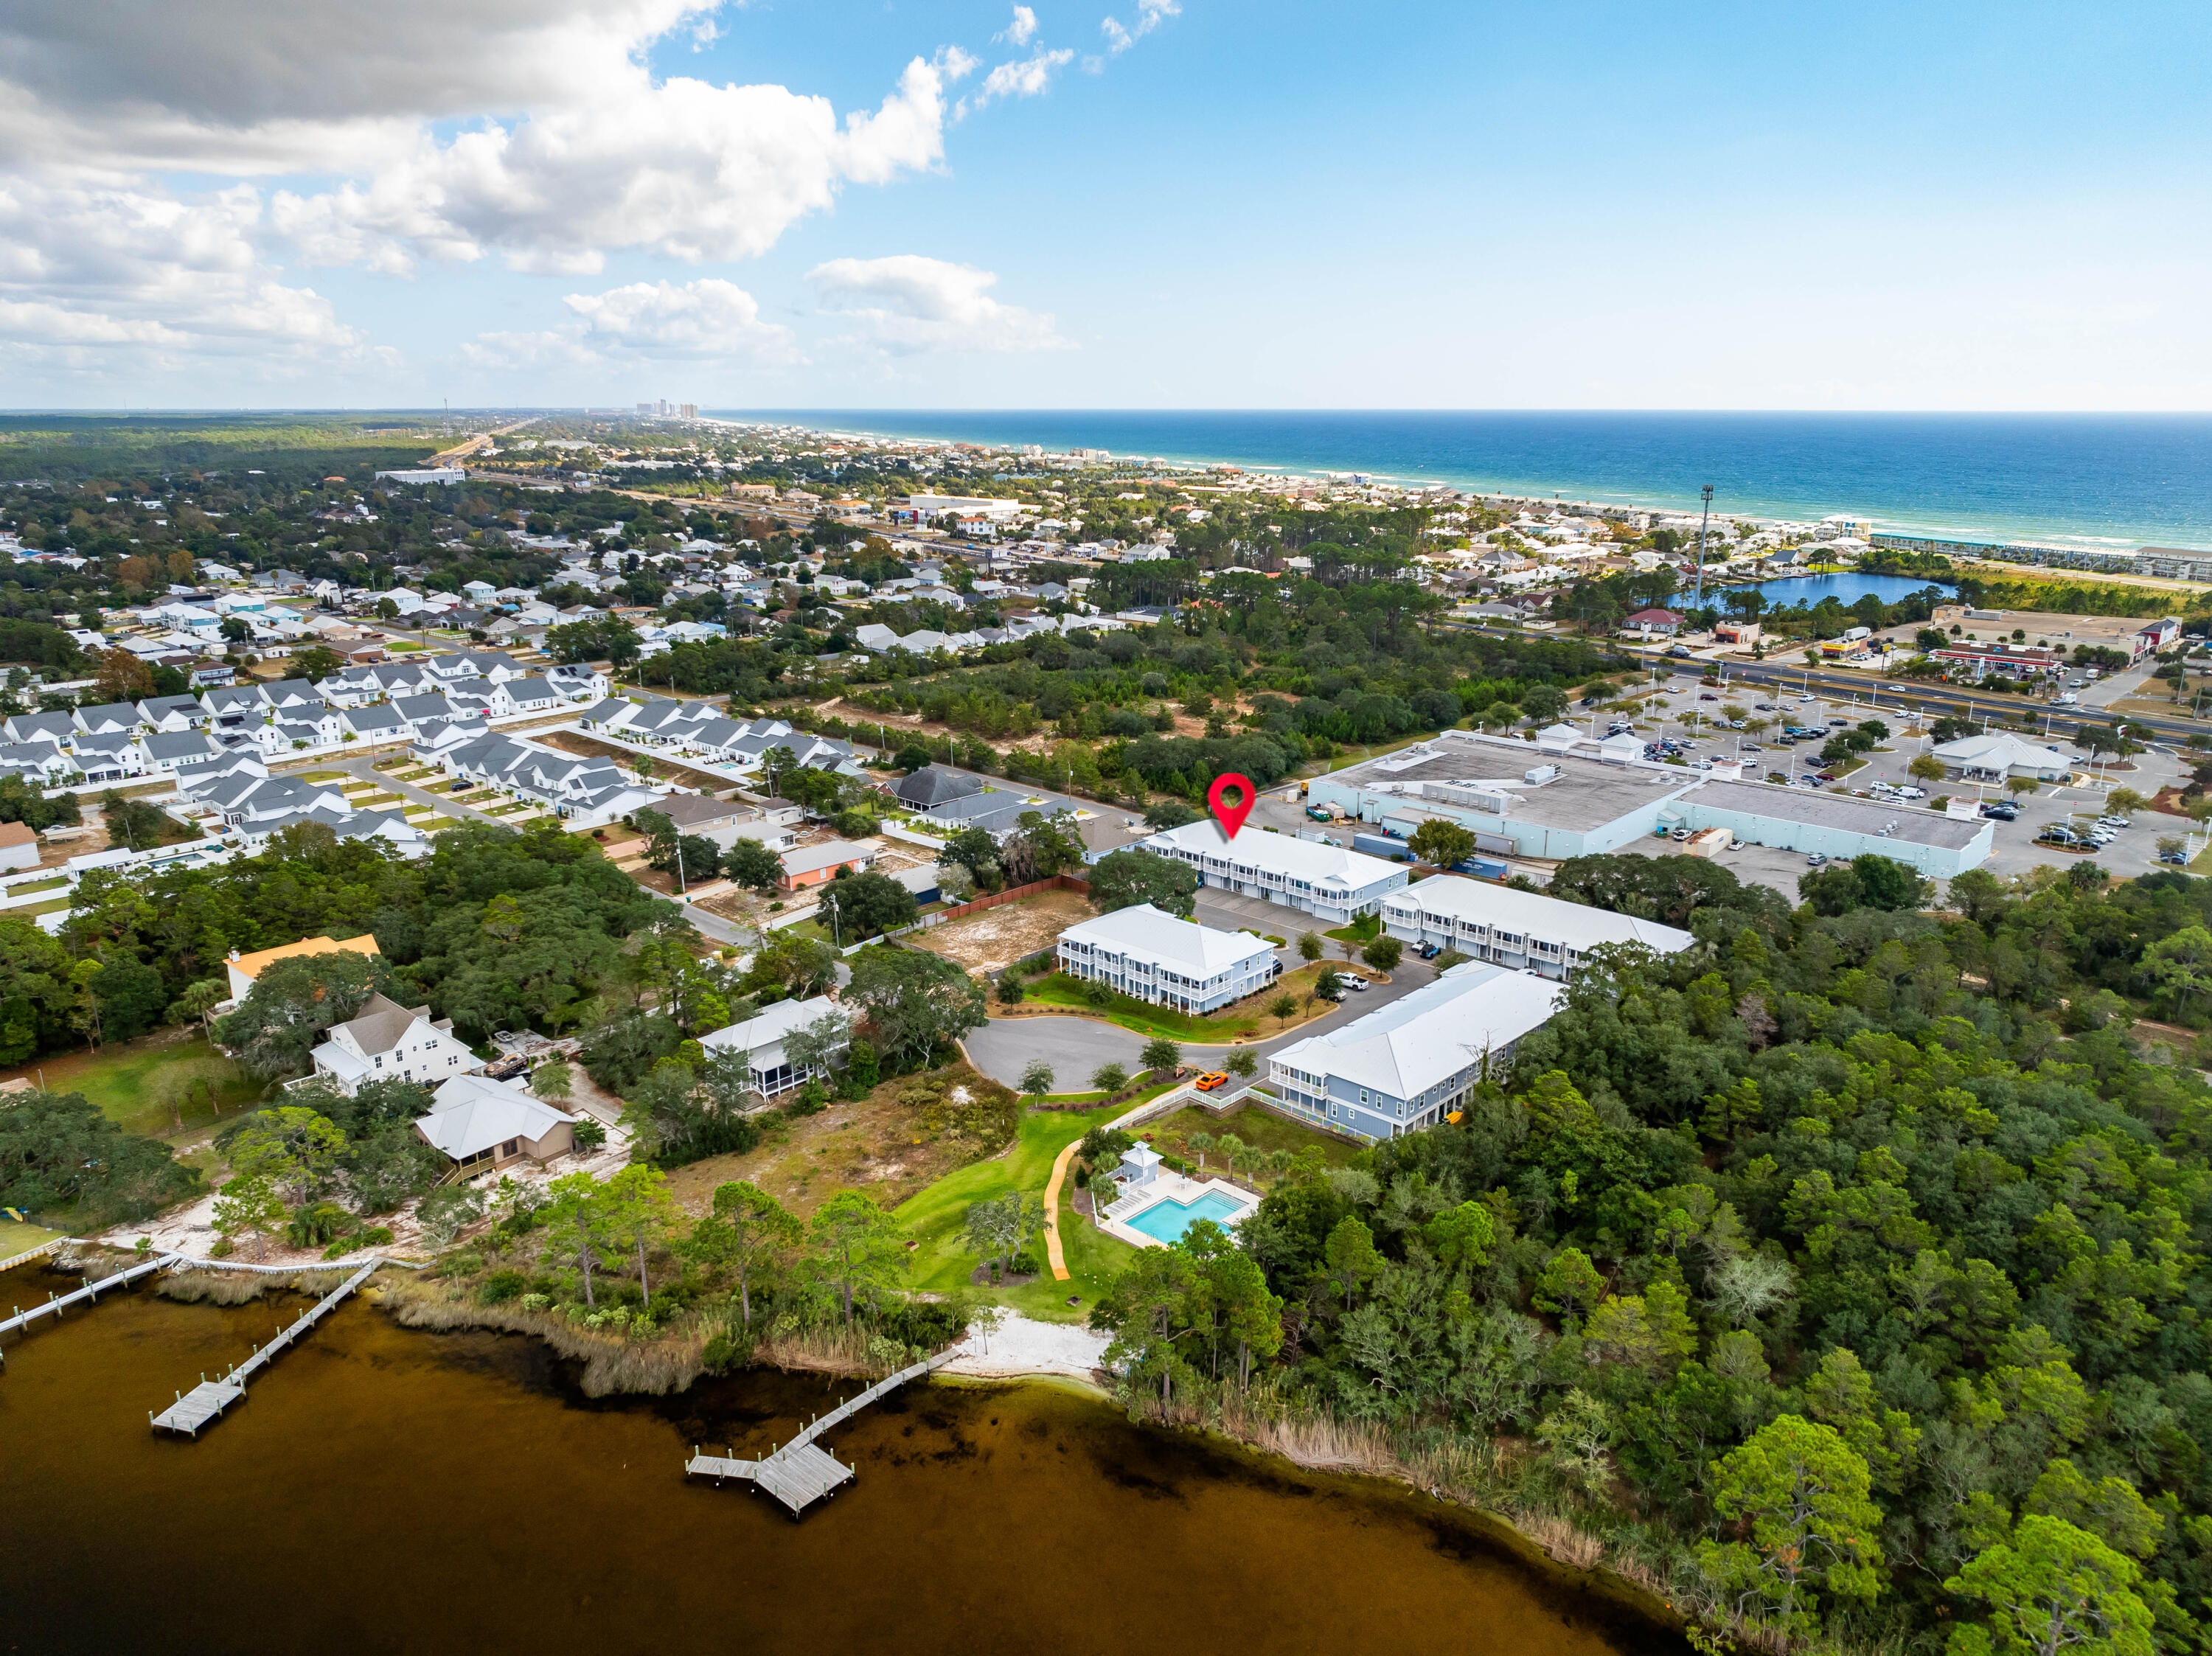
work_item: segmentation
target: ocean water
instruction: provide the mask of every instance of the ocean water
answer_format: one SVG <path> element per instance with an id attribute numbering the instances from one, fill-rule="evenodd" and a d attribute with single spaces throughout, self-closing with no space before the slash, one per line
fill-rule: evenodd
<path id="1" fill-rule="evenodd" d="M 1364 472 L 1389 479 L 1694 511 L 1703 483 L 1713 484 L 1717 512 L 1803 520 L 1839 512 L 1869 515 L 1880 529 L 2129 550 L 2143 544 L 2212 548 L 2212 416 L 1474 411 L 916 411 L 714 410 L 721 418 L 781 422 L 900 437 L 1109 449 L 1115 453 L 1317 471 Z"/>

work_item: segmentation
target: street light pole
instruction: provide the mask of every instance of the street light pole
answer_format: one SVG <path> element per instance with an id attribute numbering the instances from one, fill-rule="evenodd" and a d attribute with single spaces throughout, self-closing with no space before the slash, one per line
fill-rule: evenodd
<path id="1" fill-rule="evenodd" d="M 1693 608 L 1702 608 L 1703 566 L 1705 552 L 1711 505 L 1714 492 L 1713 484 L 1702 485 L 1703 513 L 1700 531 L 1693 600 Z"/>

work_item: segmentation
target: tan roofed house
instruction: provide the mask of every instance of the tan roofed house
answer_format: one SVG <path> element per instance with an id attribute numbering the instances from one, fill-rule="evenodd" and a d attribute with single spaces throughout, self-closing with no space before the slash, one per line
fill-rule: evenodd
<path id="1" fill-rule="evenodd" d="M 312 1055 L 315 1075 L 328 1077 L 350 1097 L 364 1082 L 398 1079 L 434 1086 L 458 1076 L 482 1071 L 485 1064 L 452 1033 L 452 1020 L 433 1020 L 429 1006 L 406 1008 L 380 993 L 373 995 L 354 1019 L 331 1026 Z"/>
<path id="2" fill-rule="evenodd" d="M 26 824 L 18 822 L 0 823 L 0 870 L 17 871 L 35 869 L 40 863 L 40 850 L 37 833 Z"/>
<path id="3" fill-rule="evenodd" d="M 266 968 L 281 961 L 295 957 L 349 952 L 374 958 L 381 953 L 374 934 L 366 934 L 343 941 L 325 937 L 303 939 L 296 943 L 243 955 L 234 950 L 226 961 L 232 998 L 243 998 Z"/>

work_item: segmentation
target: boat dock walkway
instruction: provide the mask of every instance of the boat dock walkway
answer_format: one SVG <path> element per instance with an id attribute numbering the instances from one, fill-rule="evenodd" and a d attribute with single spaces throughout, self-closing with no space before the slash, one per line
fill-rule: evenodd
<path id="1" fill-rule="evenodd" d="M 87 1281 L 82 1287 L 60 1296 L 51 1295 L 47 1302 L 27 1311 L 12 1307 L 13 1314 L 0 1322 L 0 1336 L 26 1329 L 37 1320 L 51 1314 L 58 1317 L 70 1306 L 95 1302 L 102 1290 L 122 1287 L 178 1263 L 184 1256 L 173 1253 L 142 1260 L 97 1281 Z"/>
<path id="2" fill-rule="evenodd" d="M 696 1453 L 685 1466 L 685 1475 L 745 1480 L 771 1494 L 796 1518 L 815 1501 L 828 1496 L 856 1476 L 852 1467 L 815 1445 L 817 1438 L 901 1386 L 927 1374 L 965 1352 L 965 1341 L 881 1380 L 831 1412 L 811 1422 L 788 1442 L 759 1461 Z"/>
<path id="3" fill-rule="evenodd" d="M 198 1430 L 218 1418 L 232 1404 L 244 1399 L 246 1384 L 358 1289 L 383 1265 L 383 1260 L 372 1260 L 306 1312 L 266 1345 L 258 1348 L 251 1357 L 211 1381 L 204 1377 L 190 1394 L 179 1392 L 173 1406 L 158 1413 L 148 1411 L 150 1426 L 196 1437 Z"/>

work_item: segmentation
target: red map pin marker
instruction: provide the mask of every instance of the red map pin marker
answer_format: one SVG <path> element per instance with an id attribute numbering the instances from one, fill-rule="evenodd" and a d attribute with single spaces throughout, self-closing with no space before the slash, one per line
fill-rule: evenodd
<path id="1" fill-rule="evenodd" d="M 1240 773 L 1230 773 L 1216 777 L 1208 792 L 1208 809 L 1220 824 L 1227 838 L 1234 840 L 1255 804 L 1257 792 L 1251 780 Z"/>

